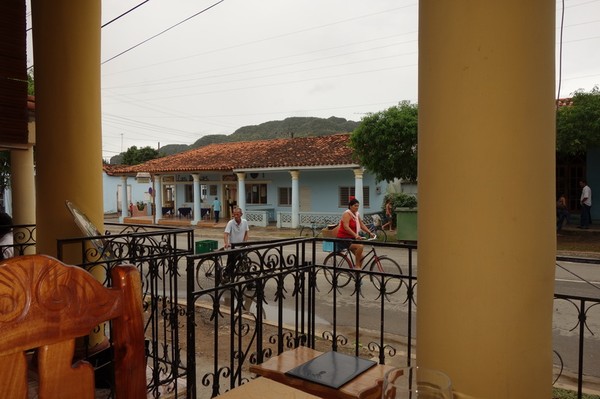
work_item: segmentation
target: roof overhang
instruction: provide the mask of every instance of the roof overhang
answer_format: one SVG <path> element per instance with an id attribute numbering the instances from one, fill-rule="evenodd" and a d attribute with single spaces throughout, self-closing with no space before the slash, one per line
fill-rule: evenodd
<path id="1" fill-rule="evenodd" d="M 270 172 L 268 171 L 277 172 L 285 172 L 293 170 L 304 171 L 326 170 L 337 169 L 356 169 L 362 167 L 358 164 L 347 164 L 343 165 L 331 165 L 309 166 L 293 166 L 265 168 L 241 168 L 233 169 L 233 173 L 240 172 Z"/>

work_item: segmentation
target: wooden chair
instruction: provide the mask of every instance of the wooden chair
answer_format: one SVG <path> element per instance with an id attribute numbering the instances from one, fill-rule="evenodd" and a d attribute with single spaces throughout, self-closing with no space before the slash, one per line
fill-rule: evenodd
<path id="1" fill-rule="evenodd" d="M 94 398 L 94 371 L 91 365 L 84 361 L 73 362 L 76 338 L 88 335 L 96 326 L 105 321 L 112 320 L 111 328 L 112 344 L 114 353 L 115 395 L 116 399 L 137 399 L 146 398 L 146 372 L 140 275 L 134 266 L 117 266 L 112 271 L 113 288 L 104 287 L 86 271 L 78 267 L 66 265 L 51 257 L 39 255 L 12 258 L 0 264 L 0 398 L 23 399 L 28 398 L 28 375 L 34 368 L 37 372 L 39 381 L 38 394 L 40 399 L 81 399 Z M 37 363 L 28 368 L 26 353 L 37 347 Z"/>

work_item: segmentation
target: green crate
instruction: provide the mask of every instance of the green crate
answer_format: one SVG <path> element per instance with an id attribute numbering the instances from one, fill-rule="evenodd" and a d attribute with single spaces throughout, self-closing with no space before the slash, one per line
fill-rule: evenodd
<path id="1" fill-rule="evenodd" d="M 210 252 L 216 250 L 218 247 L 218 241 L 212 240 L 204 240 L 200 241 L 195 242 L 195 254 L 198 254 Z"/>

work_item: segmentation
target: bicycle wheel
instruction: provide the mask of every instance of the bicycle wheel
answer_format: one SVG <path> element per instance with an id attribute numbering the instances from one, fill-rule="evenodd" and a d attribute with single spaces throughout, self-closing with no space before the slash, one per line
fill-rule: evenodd
<path id="1" fill-rule="evenodd" d="M 206 289 L 211 289 L 215 287 L 215 281 L 219 266 L 217 262 L 213 259 L 209 258 L 204 258 L 196 267 L 196 279 L 198 286 L 201 290 Z"/>
<path id="2" fill-rule="evenodd" d="M 303 237 L 313 237 L 314 235 L 314 231 L 312 227 L 310 226 L 302 226 L 300 230 L 300 236 Z"/>
<path id="3" fill-rule="evenodd" d="M 260 264 L 252 259 L 246 254 L 241 259 L 238 265 L 237 281 L 248 281 L 260 276 Z M 243 295 L 249 298 L 254 298 L 256 295 L 256 284 L 253 280 L 245 283 L 243 287 Z"/>
<path id="4" fill-rule="evenodd" d="M 374 274 L 370 275 L 371 281 L 378 290 L 380 290 L 383 282 L 386 294 L 392 294 L 398 291 L 402 285 L 403 281 L 399 276 L 403 274 L 400 265 L 395 261 L 385 255 L 380 256 L 376 256 L 370 264 L 370 271 L 394 275 L 394 277 L 381 274 Z"/>
<path id="5" fill-rule="evenodd" d="M 324 265 L 332 267 L 334 268 L 327 268 L 323 269 L 325 277 L 328 283 L 333 286 L 334 280 L 334 272 L 337 277 L 337 288 L 345 287 L 349 283 L 351 279 L 351 275 L 349 271 L 352 265 L 346 255 L 338 253 L 330 253 L 324 260 Z"/>

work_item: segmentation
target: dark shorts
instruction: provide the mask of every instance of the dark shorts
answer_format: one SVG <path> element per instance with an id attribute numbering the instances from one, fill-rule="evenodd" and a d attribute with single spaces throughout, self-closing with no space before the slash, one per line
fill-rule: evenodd
<path id="1" fill-rule="evenodd" d="M 347 239 L 346 239 L 342 241 L 335 242 L 335 251 L 338 252 L 348 249 L 352 243 L 351 240 Z"/>

